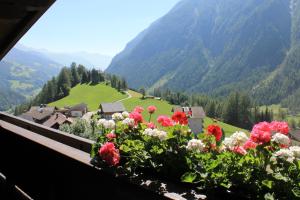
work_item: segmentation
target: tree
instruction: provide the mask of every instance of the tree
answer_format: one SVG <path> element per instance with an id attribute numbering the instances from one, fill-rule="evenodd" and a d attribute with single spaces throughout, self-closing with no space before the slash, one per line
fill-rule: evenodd
<path id="1" fill-rule="evenodd" d="M 96 69 L 92 69 L 91 74 L 91 80 L 92 84 L 98 84 L 100 80 L 99 79 L 99 75 L 97 70 Z"/>
<path id="2" fill-rule="evenodd" d="M 59 75 L 58 74 L 57 84 L 59 93 L 60 92 L 61 92 L 63 97 L 68 95 L 71 87 L 71 79 L 70 74 L 71 74 L 69 69 L 65 67 L 63 67 Z"/>
<path id="3" fill-rule="evenodd" d="M 127 90 L 128 88 L 128 86 L 126 81 L 123 77 L 121 80 L 121 87 L 123 90 Z"/>
<path id="4" fill-rule="evenodd" d="M 239 110 L 238 112 L 239 106 L 239 95 L 236 91 L 235 93 L 231 93 L 227 100 L 226 104 L 225 105 L 223 113 L 223 118 L 224 122 L 234 125 L 238 125 L 239 123 Z"/>
<path id="5" fill-rule="evenodd" d="M 81 84 L 88 83 L 89 83 L 89 79 L 87 71 L 83 71 L 82 77 L 81 80 Z"/>
<path id="6" fill-rule="evenodd" d="M 216 114 L 216 106 L 214 101 L 210 101 L 205 108 L 206 114 L 208 116 L 214 118 Z"/>
<path id="7" fill-rule="evenodd" d="M 80 84 L 80 79 L 76 65 L 76 63 L 72 63 L 71 66 L 71 70 L 72 80 L 71 87 L 73 87 L 77 85 L 79 82 Z"/>

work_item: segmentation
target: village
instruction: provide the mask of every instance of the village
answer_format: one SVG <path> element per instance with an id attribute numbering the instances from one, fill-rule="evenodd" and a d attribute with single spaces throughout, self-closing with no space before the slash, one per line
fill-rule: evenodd
<path id="1" fill-rule="evenodd" d="M 121 113 L 127 111 L 125 107 L 122 102 L 113 102 L 109 103 L 100 103 L 98 111 L 89 111 L 87 103 L 82 103 L 72 106 L 66 106 L 63 108 L 59 108 L 55 106 L 47 106 L 46 104 L 42 104 L 39 106 L 33 106 L 26 112 L 18 116 L 23 119 L 43 125 L 49 128 L 58 129 L 64 124 L 70 124 L 74 123 L 77 119 L 81 119 L 85 120 L 89 122 L 93 119 L 102 119 L 111 120 L 114 113 Z M 188 117 L 188 124 L 192 132 L 196 134 L 203 132 L 203 125 L 204 119 L 206 115 L 202 107 L 198 106 L 196 107 L 184 107 L 176 106 L 172 108 L 172 113 L 179 112 L 184 112 Z"/>

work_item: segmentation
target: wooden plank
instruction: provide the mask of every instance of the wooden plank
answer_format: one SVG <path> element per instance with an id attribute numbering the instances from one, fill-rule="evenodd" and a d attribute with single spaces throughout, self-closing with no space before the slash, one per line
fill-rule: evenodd
<path id="1" fill-rule="evenodd" d="M 38 134 L 22 128 L 4 121 L 0 119 L 0 127 L 11 132 L 12 132 L 17 135 L 27 139 L 43 146 L 53 150 L 66 156 L 85 164 L 91 166 L 90 161 L 91 159 L 88 153 L 82 151 L 53 140 Z"/>
<path id="2" fill-rule="evenodd" d="M 57 141 L 67 145 L 86 152 L 86 153 L 90 153 L 91 151 L 91 147 L 94 142 L 90 140 L 84 138 L 60 131 L 32 122 L 26 120 L 3 112 L 0 112 L 0 119 L 28 130 L 32 131 L 41 135 Z"/>

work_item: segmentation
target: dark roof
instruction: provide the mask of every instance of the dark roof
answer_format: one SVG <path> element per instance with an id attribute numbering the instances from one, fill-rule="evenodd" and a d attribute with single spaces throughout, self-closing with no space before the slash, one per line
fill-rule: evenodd
<path id="1" fill-rule="evenodd" d="M 70 107 L 70 111 L 82 111 L 87 110 L 87 104 L 83 103 Z"/>
<path id="2" fill-rule="evenodd" d="M 48 120 L 43 123 L 43 125 L 47 126 L 48 127 L 52 127 L 56 124 L 60 125 L 66 123 L 66 122 L 71 123 L 66 116 L 60 113 L 55 113 L 55 114 L 51 116 Z"/>
<path id="3" fill-rule="evenodd" d="M 116 103 L 101 103 L 101 109 L 102 113 L 112 113 L 121 112 L 125 111 L 125 107 L 124 107 L 123 103 L 119 102 L 114 102 Z"/>
<path id="4" fill-rule="evenodd" d="M 191 107 L 192 114 L 192 118 L 205 118 L 206 115 L 204 110 L 203 107 L 197 106 L 199 107 Z"/>
<path id="5" fill-rule="evenodd" d="M 1 0 L 0 3 L 0 61 L 5 55 L 17 42 L 46 11 L 56 0 Z"/>
<path id="6" fill-rule="evenodd" d="M 28 115 L 25 113 L 18 116 L 19 117 L 26 120 L 34 122 L 34 118 L 33 120 L 32 116 Z"/>
<path id="7" fill-rule="evenodd" d="M 35 106 L 31 107 L 29 111 L 25 113 L 25 115 L 30 116 L 35 120 L 42 120 L 46 118 L 51 116 L 54 112 L 55 111 L 55 107 L 44 107 Z"/>

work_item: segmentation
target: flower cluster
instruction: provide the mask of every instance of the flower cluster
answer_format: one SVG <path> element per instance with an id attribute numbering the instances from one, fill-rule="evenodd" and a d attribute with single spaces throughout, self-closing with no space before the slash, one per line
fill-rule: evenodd
<path id="1" fill-rule="evenodd" d="M 279 145 L 281 145 L 281 147 L 288 147 L 290 143 L 290 141 L 289 137 L 285 135 L 280 133 L 275 133 L 277 134 L 273 135 L 271 141 L 277 143 Z"/>
<path id="2" fill-rule="evenodd" d="M 208 126 L 204 134 L 193 135 L 189 128 L 186 114 L 181 112 L 175 112 L 172 117 L 162 115 L 157 118 L 157 124 L 151 122 L 151 115 L 156 111 L 156 107 L 150 105 L 147 109 L 150 121 L 144 121 L 142 114 L 144 109 L 138 106 L 130 113 L 125 112 L 113 114 L 112 120 L 101 119 L 97 122 L 101 131 L 93 148 L 92 157 L 97 160 L 96 164 L 103 166 L 103 161 L 109 166 L 118 166 L 122 158 L 122 164 L 117 168 L 116 172 L 135 174 L 144 174 L 148 171 L 162 173 L 173 178 L 177 178 L 189 183 L 200 184 L 204 189 L 219 188 L 223 191 L 225 186 L 229 190 L 243 191 L 247 187 L 251 185 L 246 197 L 263 199 L 266 194 L 274 194 L 276 198 L 293 199 L 293 188 L 300 190 L 298 175 L 300 170 L 300 146 L 290 146 L 292 140 L 288 137 L 289 129 L 286 122 L 262 122 L 254 125 L 249 137 L 246 132 L 238 131 L 229 136 L 224 138 L 225 132 L 216 123 Z M 284 184 L 284 180 L 290 180 Z M 277 189 L 283 187 L 282 191 Z"/>
<path id="3" fill-rule="evenodd" d="M 129 115 L 130 118 L 134 120 L 135 124 L 136 125 L 143 122 L 143 118 L 141 113 L 137 111 L 133 111 L 135 112 L 131 112 Z"/>
<path id="4" fill-rule="evenodd" d="M 207 134 L 209 135 L 213 135 L 215 138 L 218 143 L 221 139 L 222 137 L 223 132 L 222 134 L 222 129 L 217 125 L 209 125 L 207 128 Z"/>
<path id="5" fill-rule="evenodd" d="M 186 125 L 188 124 L 188 120 L 186 114 L 183 112 L 175 112 L 172 116 L 172 120 L 176 123 L 178 123 L 182 125 Z"/>
<path id="6" fill-rule="evenodd" d="M 143 133 L 144 135 L 148 135 L 148 136 L 157 138 L 162 141 L 165 140 L 166 140 L 167 136 L 167 133 L 164 131 L 163 131 L 156 129 L 146 128 L 148 129 L 145 129 Z"/>
<path id="7" fill-rule="evenodd" d="M 252 130 L 251 133 L 251 140 L 256 143 L 259 144 L 263 144 L 267 143 L 271 141 L 272 134 L 279 133 L 286 135 L 288 134 L 289 130 L 288 124 L 286 122 L 282 122 L 274 121 L 270 123 L 266 122 L 261 122 L 255 125 Z"/>
<path id="8" fill-rule="evenodd" d="M 122 122 L 123 125 L 128 125 L 126 126 L 132 127 L 136 124 L 135 123 L 134 119 L 130 118 L 125 118 Z"/>
<path id="9" fill-rule="evenodd" d="M 245 133 L 240 131 L 238 131 L 234 133 L 229 137 L 226 137 L 223 142 L 223 144 L 225 147 L 227 149 L 239 154 L 244 155 L 247 153 L 245 146 L 244 146 L 249 139 Z"/>
<path id="10" fill-rule="evenodd" d="M 121 114 L 123 113 L 115 113 L 112 115 L 112 119 L 115 121 L 120 121 L 124 119 L 123 115 Z"/>
<path id="11" fill-rule="evenodd" d="M 98 152 L 101 157 L 108 165 L 115 166 L 119 164 L 120 158 L 119 150 L 115 148 L 115 147 L 114 143 L 110 142 L 108 142 L 103 145 L 102 146 L 99 150 L 99 152 Z"/>
<path id="12" fill-rule="evenodd" d="M 159 116 L 157 119 L 157 122 L 161 124 L 161 125 L 165 127 L 169 127 L 174 125 L 174 122 L 171 120 L 173 119 L 171 119 L 167 116 L 161 115 L 163 116 Z"/>
<path id="13" fill-rule="evenodd" d="M 203 152 L 205 149 L 205 145 L 201 140 L 197 139 L 193 139 L 189 141 L 188 142 L 188 143 L 186 147 L 186 149 L 190 151 L 194 151 Z"/>
<path id="14" fill-rule="evenodd" d="M 113 120 L 100 119 L 97 124 L 99 125 L 97 126 L 101 126 L 107 129 L 114 129 L 116 124 L 115 125 L 115 121 Z"/>

